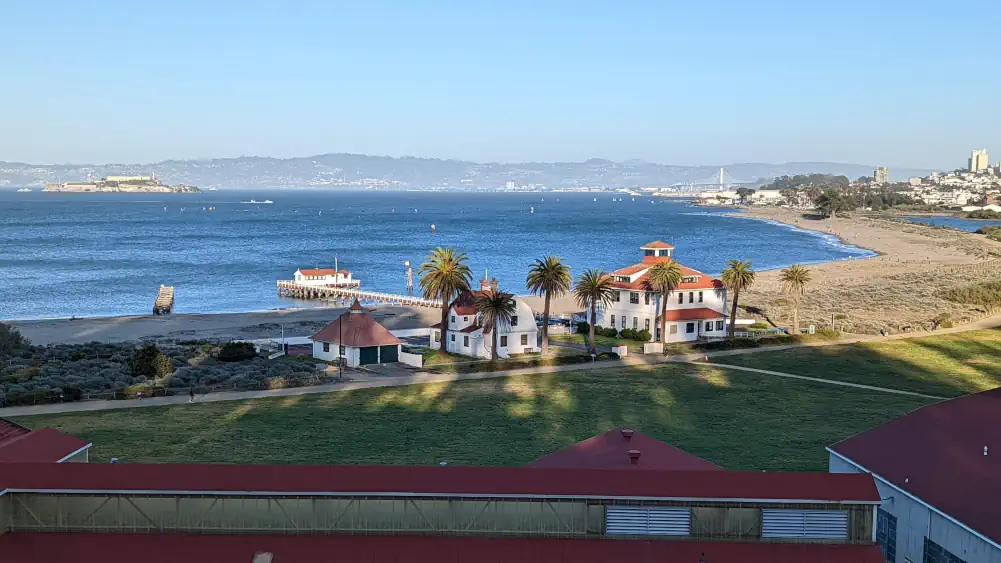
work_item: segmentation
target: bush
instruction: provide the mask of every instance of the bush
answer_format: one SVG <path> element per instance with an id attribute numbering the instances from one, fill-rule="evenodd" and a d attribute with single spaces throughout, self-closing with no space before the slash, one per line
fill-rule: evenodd
<path id="1" fill-rule="evenodd" d="M 758 321 L 748 326 L 749 329 L 761 329 L 766 330 L 772 327 L 767 323 Z"/>
<path id="2" fill-rule="evenodd" d="M 644 329 L 636 332 L 634 336 L 635 340 L 643 342 L 648 342 L 652 337 L 650 331 Z"/>
<path id="3" fill-rule="evenodd" d="M 828 327 L 824 327 L 816 330 L 816 335 L 824 339 L 828 340 L 832 340 L 839 339 L 841 335 L 838 331 Z"/>
<path id="4" fill-rule="evenodd" d="M 0 357 L 12 356 L 21 351 L 29 345 L 29 342 L 21 335 L 19 331 L 4 323 L 0 323 Z"/>
<path id="5" fill-rule="evenodd" d="M 955 288 L 951 288 L 945 292 L 945 299 L 958 303 L 976 305 L 988 311 L 993 311 L 1001 306 L 1001 281 L 986 281 Z"/>
<path id="6" fill-rule="evenodd" d="M 625 339 L 635 339 L 635 331 L 632 329 L 626 328 L 621 331 L 621 337 Z"/>
<path id="7" fill-rule="evenodd" d="M 248 342 L 229 342 L 221 347 L 216 357 L 220 362 L 234 362 L 252 359 L 257 357 L 257 353 L 254 345 Z"/>
<path id="8" fill-rule="evenodd" d="M 137 351 L 133 360 L 133 376 L 143 376 L 154 379 L 169 377 L 174 371 L 173 366 L 169 359 L 161 352 L 157 346 L 153 344 L 149 344 Z"/>
<path id="9" fill-rule="evenodd" d="M 576 332 L 580 334 L 588 334 L 590 326 L 589 323 L 581 321 L 576 324 Z"/>
<path id="10" fill-rule="evenodd" d="M 598 334 L 605 337 L 609 337 L 613 338 L 618 336 L 618 331 L 614 328 L 607 328 L 603 329 L 600 329 L 600 333 L 596 328 L 596 334 Z"/>

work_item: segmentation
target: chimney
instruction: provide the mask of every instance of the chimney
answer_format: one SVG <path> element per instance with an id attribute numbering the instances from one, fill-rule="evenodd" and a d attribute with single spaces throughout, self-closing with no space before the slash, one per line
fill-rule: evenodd
<path id="1" fill-rule="evenodd" d="M 622 435 L 626 441 L 630 441 L 634 434 L 634 430 L 627 428 L 622 428 L 620 431 Z"/>
<path id="2" fill-rule="evenodd" d="M 490 281 L 485 278 L 481 280 L 480 287 L 480 291 L 486 291 L 490 289 Z"/>
<path id="3" fill-rule="evenodd" d="M 628 454 L 631 465 L 639 465 L 639 461 L 641 456 L 641 451 L 639 450 L 633 449 L 629 450 Z"/>
<path id="4" fill-rule="evenodd" d="M 499 291 L 499 287 L 498 280 L 494 279 L 490 279 L 490 287 L 493 293 L 497 293 Z"/>

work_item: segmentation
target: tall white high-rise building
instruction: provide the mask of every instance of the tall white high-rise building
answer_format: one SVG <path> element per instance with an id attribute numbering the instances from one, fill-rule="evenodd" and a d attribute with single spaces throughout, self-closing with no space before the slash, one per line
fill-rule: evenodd
<path id="1" fill-rule="evenodd" d="M 873 183 L 878 185 L 887 184 L 888 182 L 888 172 L 887 168 L 883 167 L 879 167 L 874 171 L 873 178 Z"/>
<path id="2" fill-rule="evenodd" d="M 973 173 L 977 173 L 985 171 L 989 168 L 989 163 L 988 154 L 986 149 L 976 149 L 972 151 L 969 161 L 969 171 Z"/>

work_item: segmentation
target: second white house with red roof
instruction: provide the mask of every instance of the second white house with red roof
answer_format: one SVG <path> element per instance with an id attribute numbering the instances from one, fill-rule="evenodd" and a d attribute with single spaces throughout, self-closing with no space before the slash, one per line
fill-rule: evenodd
<path id="1" fill-rule="evenodd" d="M 661 341 L 660 328 L 661 294 L 649 283 L 648 274 L 651 267 L 660 262 L 673 260 L 674 246 L 658 240 L 640 247 L 644 254 L 641 262 L 611 272 L 614 286 L 617 290 L 611 303 L 600 308 L 597 325 L 618 329 L 648 330 L 655 341 Z M 668 295 L 665 343 L 691 341 L 701 338 L 724 337 L 726 333 L 726 289 L 721 281 L 701 272 L 679 264 L 682 271 L 682 283 Z"/>

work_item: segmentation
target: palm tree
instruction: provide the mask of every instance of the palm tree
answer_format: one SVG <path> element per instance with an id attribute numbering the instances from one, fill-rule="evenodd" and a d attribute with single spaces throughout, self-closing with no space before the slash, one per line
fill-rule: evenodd
<path id="1" fill-rule="evenodd" d="M 753 271 L 751 261 L 745 261 L 732 259 L 728 261 L 728 268 L 723 271 L 721 275 L 722 282 L 733 295 L 729 332 L 730 337 L 733 338 L 735 333 L 735 325 L 739 295 L 740 291 L 750 288 L 753 284 L 755 277 L 755 272 Z"/>
<path id="2" fill-rule="evenodd" d="M 608 305 L 611 301 L 616 290 L 612 284 L 612 278 L 599 269 L 587 269 L 577 279 L 573 291 L 576 303 L 580 306 L 590 310 L 589 336 L 592 354 L 596 354 L 595 329 L 597 310 L 598 304 Z"/>
<path id="3" fill-rule="evenodd" d="M 501 291 L 480 292 L 475 301 L 475 308 L 482 316 L 482 321 L 485 331 L 493 332 L 491 359 L 498 360 L 498 325 L 509 325 L 513 316 L 517 309 L 517 305 L 512 294 Z"/>
<path id="4" fill-rule="evenodd" d="M 439 247 L 433 250 L 419 269 L 420 281 L 420 286 L 425 299 L 440 299 L 442 309 L 440 354 L 447 356 L 447 339 L 448 317 L 451 301 L 462 292 L 470 290 L 471 271 L 467 264 L 467 255 L 454 249 Z"/>
<path id="5" fill-rule="evenodd" d="M 683 275 L 682 271 L 677 262 L 672 260 L 658 262 L 650 268 L 647 274 L 648 283 L 650 287 L 660 292 L 661 309 L 660 320 L 660 330 L 661 342 L 666 343 L 666 308 L 669 294 L 677 288 L 681 283 Z"/>
<path id="6" fill-rule="evenodd" d="M 798 264 L 794 264 L 788 268 L 781 271 L 780 279 L 785 293 L 793 295 L 794 303 L 794 334 L 798 335 L 800 333 L 799 326 L 799 316 L 798 318 L 800 300 L 801 296 L 805 294 L 806 285 L 811 281 L 811 275 L 810 270 Z"/>
<path id="7" fill-rule="evenodd" d="M 550 315 L 550 303 L 552 297 L 561 297 L 570 290 L 572 279 L 569 267 L 563 263 L 562 259 L 556 255 L 550 255 L 536 260 L 534 264 L 530 267 L 526 282 L 529 291 L 540 296 L 544 295 L 544 308 L 542 332 L 542 354 L 546 354 L 549 345 L 548 330 Z"/>

